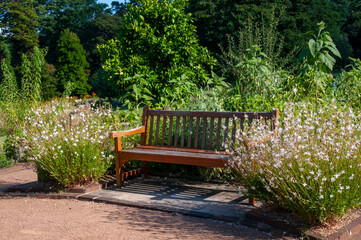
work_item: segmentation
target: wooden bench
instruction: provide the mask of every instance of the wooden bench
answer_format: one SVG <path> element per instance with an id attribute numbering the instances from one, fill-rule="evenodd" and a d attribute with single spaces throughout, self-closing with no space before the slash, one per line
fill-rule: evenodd
<path id="1" fill-rule="evenodd" d="M 243 131 L 250 126 L 254 119 L 262 119 L 271 129 L 275 130 L 275 122 L 278 121 L 279 111 L 277 108 L 271 112 L 220 112 L 198 111 L 181 111 L 159 110 L 151 110 L 147 107 L 144 107 L 143 112 L 142 126 L 131 130 L 113 132 L 109 135 L 115 139 L 116 175 L 116 183 L 119 188 L 123 185 L 123 180 L 124 163 L 133 160 L 141 160 L 142 172 L 145 178 L 148 178 L 147 161 L 200 166 L 223 168 L 227 167 L 227 161 L 228 155 L 217 153 L 224 150 L 224 143 L 227 141 L 234 141 L 237 130 Z M 121 137 L 141 133 L 141 138 L 140 145 L 132 149 L 122 150 L 121 141 Z M 254 199 L 250 199 L 250 204 L 255 204 Z"/>

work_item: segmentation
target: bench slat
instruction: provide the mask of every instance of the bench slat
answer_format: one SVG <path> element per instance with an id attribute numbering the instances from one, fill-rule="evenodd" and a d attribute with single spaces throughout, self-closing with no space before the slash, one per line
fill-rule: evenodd
<path id="1" fill-rule="evenodd" d="M 174 146 L 177 147 L 178 141 L 178 134 L 179 126 L 180 118 L 178 115 L 176 118 L 175 132 L 174 139 Z"/>
<path id="2" fill-rule="evenodd" d="M 221 126 L 222 122 L 222 118 L 217 118 L 217 126 L 216 141 L 216 148 L 217 150 L 220 146 L 220 136 L 222 125 Z"/>
<path id="3" fill-rule="evenodd" d="M 259 117 L 268 118 L 272 118 L 273 114 L 270 112 L 260 112 L 256 113 L 252 112 L 223 112 L 201 111 L 180 111 L 160 110 L 150 110 L 146 113 L 150 116 L 156 116 L 158 115 L 165 116 L 184 117 L 182 116 L 189 117 L 201 117 L 199 118 L 208 117 L 209 117 L 231 118 L 235 116 L 238 118 L 246 118 L 247 115 L 249 119 L 254 118 L 261 118 Z"/>
<path id="4" fill-rule="evenodd" d="M 142 125 L 145 126 L 145 132 L 141 134 L 141 143 L 142 145 L 146 145 L 146 141 L 148 128 L 148 116 L 147 111 L 149 110 L 149 106 L 148 108 L 147 106 L 143 108 L 143 112 Z"/>
<path id="5" fill-rule="evenodd" d="M 165 136 L 166 128 L 167 116 L 163 116 L 163 121 L 162 132 L 161 145 L 164 146 Z"/>
<path id="6" fill-rule="evenodd" d="M 229 118 L 227 118 L 225 119 L 225 123 L 224 136 L 223 143 L 226 143 L 228 135 L 229 122 Z"/>
<path id="7" fill-rule="evenodd" d="M 188 140 L 187 147 L 189 148 L 191 147 L 192 133 L 193 128 L 192 130 L 193 124 L 193 117 L 190 117 L 189 123 L 188 136 Z"/>
<path id="8" fill-rule="evenodd" d="M 155 145 L 158 145 L 159 135 L 159 129 L 160 121 L 160 117 L 158 114 L 157 118 L 156 122 L 157 121 L 156 126 L 155 141 Z"/>
<path id="9" fill-rule="evenodd" d="M 206 141 L 207 124 L 207 119 L 205 116 L 203 119 L 202 135 L 201 145 L 201 149 L 205 149 Z"/>
<path id="10" fill-rule="evenodd" d="M 149 132 L 148 145 L 152 145 L 152 141 L 153 129 L 154 116 L 151 116 L 150 119 L 150 124 L 149 129 L 150 127 Z"/>
<path id="11" fill-rule="evenodd" d="M 199 129 L 200 118 L 198 117 L 197 116 L 196 123 L 196 128 L 195 137 L 194 144 L 194 148 L 197 148 L 198 147 L 198 143 Z"/>
<path id="12" fill-rule="evenodd" d="M 232 132 L 231 135 L 232 142 L 234 142 L 235 138 L 235 135 L 237 122 L 235 118 L 233 118 Z"/>
<path id="13" fill-rule="evenodd" d="M 209 144 L 208 149 L 212 149 L 213 147 L 213 141 L 212 143 L 213 139 L 213 135 L 214 123 L 214 117 L 211 117 L 210 124 L 209 139 Z"/>
<path id="14" fill-rule="evenodd" d="M 182 118 L 182 124 L 183 122 L 182 127 L 181 142 L 181 147 L 184 147 L 185 133 L 186 125 L 187 121 L 186 123 L 186 118 L 184 115 Z"/>
<path id="15" fill-rule="evenodd" d="M 171 144 L 172 129 L 173 125 L 173 117 L 171 116 L 169 116 L 170 120 L 168 132 L 168 141 L 167 146 L 170 146 Z"/>

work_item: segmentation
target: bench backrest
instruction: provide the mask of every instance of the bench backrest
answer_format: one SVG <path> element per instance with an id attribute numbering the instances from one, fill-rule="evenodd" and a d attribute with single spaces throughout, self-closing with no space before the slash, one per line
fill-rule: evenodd
<path id="1" fill-rule="evenodd" d="M 143 126 L 145 126 L 145 132 L 141 137 L 141 145 L 196 149 L 223 150 L 225 142 L 229 139 L 234 141 L 237 129 L 244 131 L 250 127 L 254 119 L 261 119 L 268 125 L 271 130 L 275 129 L 275 122 L 278 121 L 279 114 L 279 110 L 275 109 L 271 112 L 222 112 L 200 111 L 181 111 L 159 110 L 151 110 L 146 106 L 143 111 Z"/>

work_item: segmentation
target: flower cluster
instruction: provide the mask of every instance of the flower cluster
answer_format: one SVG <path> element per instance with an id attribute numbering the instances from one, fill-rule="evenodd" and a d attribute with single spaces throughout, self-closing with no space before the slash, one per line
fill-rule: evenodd
<path id="1" fill-rule="evenodd" d="M 109 109 L 102 106 L 98 106 L 94 103 L 84 102 L 80 100 L 73 101 L 63 100 L 60 101 L 54 100 L 50 102 L 30 109 L 25 119 L 23 130 L 23 140 L 28 159 L 34 161 L 37 165 L 38 171 L 43 173 L 60 184 L 67 187 L 81 184 L 85 184 L 97 180 L 106 173 L 114 157 L 111 148 L 113 142 L 108 138 L 109 132 L 115 129 L 121 129 L 120 122 L 116 115 Z"/>
<path id="2" fill-rule="evenodd" d="M 237 141 L 229 147 L 228 151 L 231 155 L 229 165 L 234 174 L 234 178 L 245 187 L 249 195 L 265 201 L 290 210 L 303 219 L 311 223 L 324 224 L 334 221 L 347 211 L 361 205 L 361 190 L 360 186 L 361 172 L 361 115 L 357 114 L 351 109 L 338 106 L 326 106 L 316 107 L 309 104 L 302 104 L 296 105 L 288 103 L 285 110 L 282 126 L 278 135 L 274 135 L 260 122 L 256 123 L 247 134 L 243 132 L 237 134 Z"/>

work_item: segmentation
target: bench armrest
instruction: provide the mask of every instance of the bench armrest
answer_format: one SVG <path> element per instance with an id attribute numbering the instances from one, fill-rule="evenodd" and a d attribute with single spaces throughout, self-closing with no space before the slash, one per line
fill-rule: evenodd
<path id="1" fill-rule="evenodd" d="M 110 137 L 113 138 L 119 138 L 123 136 L 133 135 L 136 134 L 141 133 L 145 133 L 145 126 L 142 126 L 140 127 L 128 130 L 122 131 L 114 131 L 110 133 Z"/>

